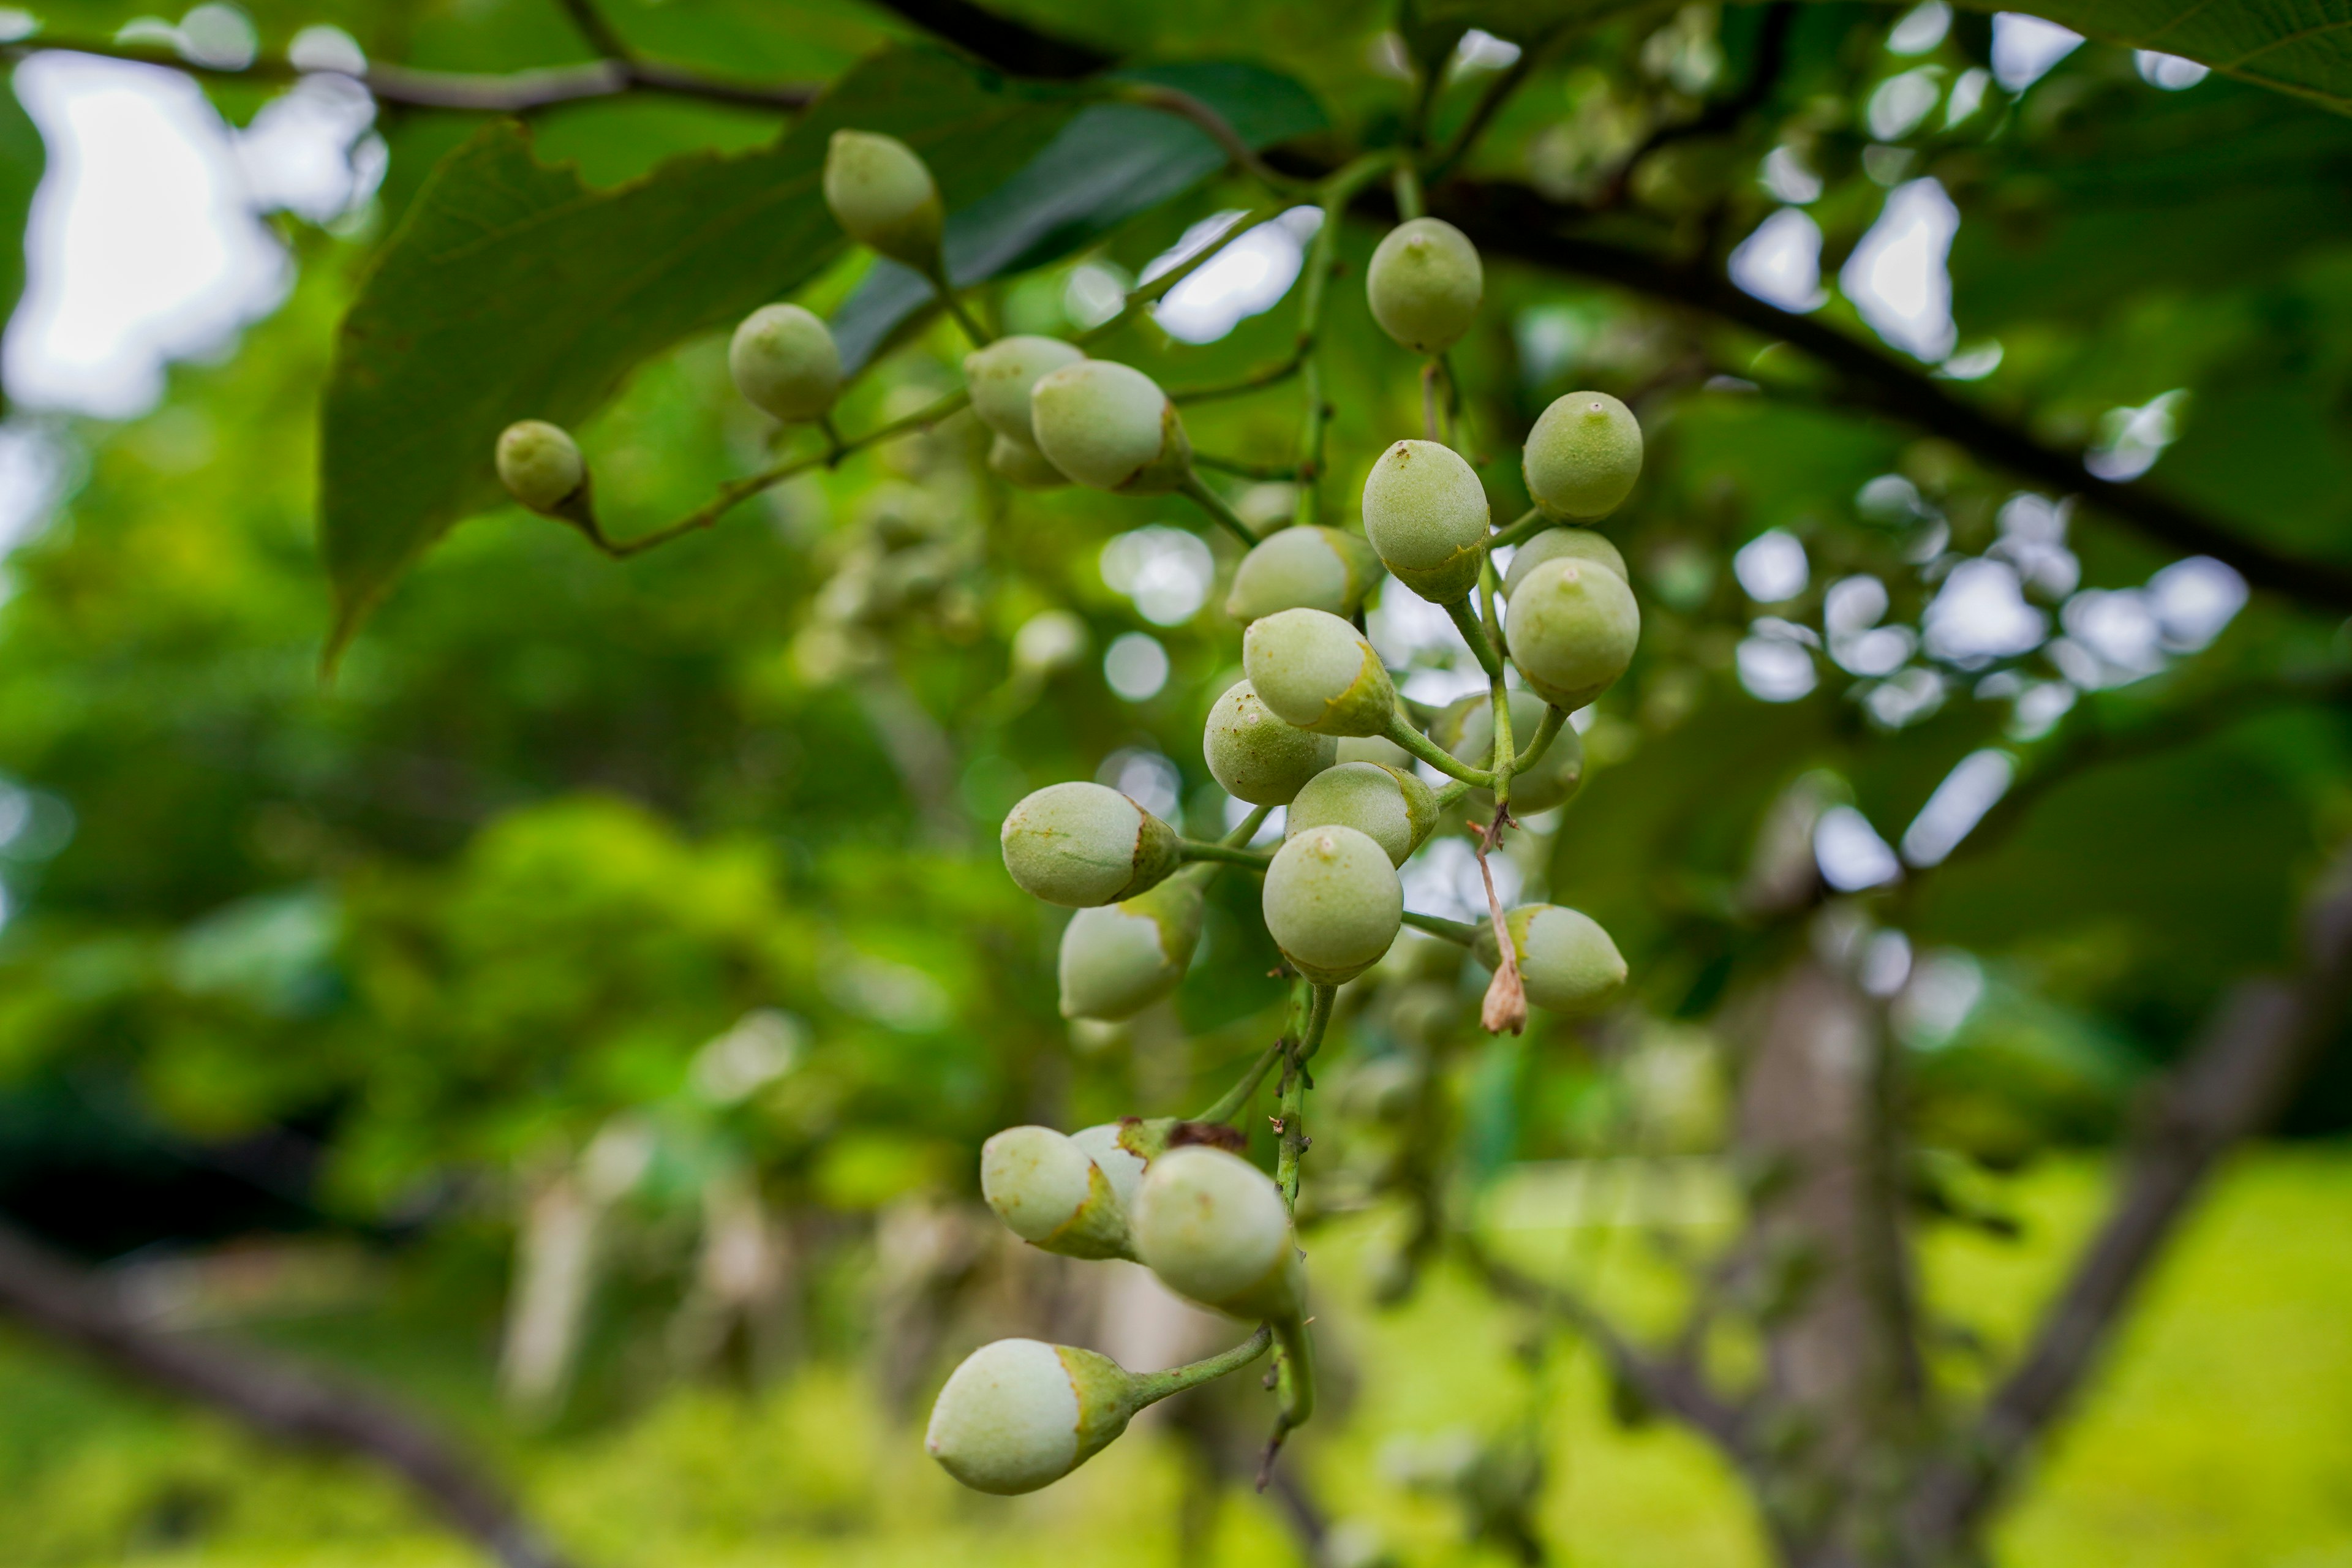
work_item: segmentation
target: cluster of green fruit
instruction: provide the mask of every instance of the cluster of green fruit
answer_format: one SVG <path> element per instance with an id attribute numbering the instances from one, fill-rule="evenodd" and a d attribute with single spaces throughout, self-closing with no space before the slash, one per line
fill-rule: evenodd
<path id="1" fill-rule="evenodd" d="M 1317 1046 L 1334 990 L 1381 961 L 1407 921 L 1399 870 L 1461 801 L 1487 810 L 1481 856 L 1517 811 L 1542 811 L 1566 802 L 1582 781 L 1582 752 L 1567 718 L 1622 677 L 1635 652 L 1640 616 L 1622 556 L 1589 524 L 1623 502 L 1642 468 L 1643 434 L 1629 409 L 1603 393 L 1574 393 L 1550 405 L 1526 440 L 1521 469 L 1537 510 L 1499 532 L 1480 478 L 1433 429 L 1381 453 L 1361 490 L 1362 532 L 1299 525 L 1258 540 L 1200 479 L 1179 411 L 1148 374 L 1050 337 L 983 339 L 957 305 L 940 259 L 941 210 L 936 185 L 917 153 L 889 138 L 844 131 L 834 137 L 823 183 L 827 202 L 849 235 L 924 274 L 979 344 L 963 365 L 971 408 L 992 434 L 991 469 L 1024 487 L 1074 483 L 1120 495 L 1186 494 L 1251 542 L 1226 605 L 1244 626 L 1244 678 L 1213 703 L 1202 736 L 1207 768 L 1231 795 L 1259 809 L 1223 843 L 1192 842 L 1122 793 L 1093 783 L 1055 784 L 1020 801 L 1002 826 L 1003 859 L 1017 884 L 1041 900 L 1076 910 L 1060 945 L 1061 1010 L 1073 1018 L 1123 1020 L 1174 991 L 1196 953 L 1207 878 L 1235 863 L 1262 873 L 1264 922 L 1291 970 L 1311 989 L 1312 1037 L 1295 1043 L 1294 1070 Z M 1224 1145 L 1240 1140 L 1220 1125 L 1131 1120 L 1072 1134 L 1015 1127 L 989 1141 L 981 1165 L 986 1200 L 1017 1236 L 1051 1253 L 1139 1260 L 1181 1296 L 1265 1327 L 1249 1344 L 1190 1368 L 1139 1375 L 1087 1351 L 1008 1339 L 975 1352 L 947 1382 L 929 1425 L 929 1449 L 959 1479 L 987 1492 L 1024 1492 L 1058 1479 L 1116 1437 L 1140 1406 L 1279 1346 L 1286 1431 L 1313 1405 L 1302 1274 L 1286 1189 Z M 1495 973 L 1487 1026 L 1518 1028 L 1528 1002 L 1573 1015 L 1601 1005 L 1623 982 L 1626 965 L 1605 931 L 1580 911 L 1540 903 L 1505 912 L 1489 893 L 1491 920 L 1471 927 L 1414 916 L 1414 922 L 1468 947 Z M 1434 359 L 1469 330 L 1484 295 L 1480 258 L 1458 229 L 1422 216 L 1386 235 L 1366 271 L 1370 313 L 1396 342 Z M 1490 677 L 1490 691 L 1433 714 L 1403 700 L 1360 625 L 1365 599 L 1383 574 L 1450 614 Z M 826 420 L 842 383 L 840 358 L 824 322 L 798 306 L 776 303 L 747 318 L 730 345 L 732 376 L 748 400 L 786 423 Z M 498 469 L 511 493 L 534 510 L 584 523 L 590 481 L 575 444 L 557 427 L 527 420 L 499 438 Z M 1248 839 L 1274 807 L 1287 808 L 1282 844 L 1260 853 Z M 1503 574 L 1493 553 L 1507 540 L 1518 545 Z"/>

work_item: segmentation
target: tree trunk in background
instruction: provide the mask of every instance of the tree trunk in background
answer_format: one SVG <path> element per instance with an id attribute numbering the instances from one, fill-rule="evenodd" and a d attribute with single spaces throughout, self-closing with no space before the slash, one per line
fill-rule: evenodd
<path id="1" fill-rule="evenodd" d="M 1895 1458 L 1915 1441 L 1921 1383 L 1888 1106 L 1890 1059 L 1877 1007 L 1829 963 L 1809 952 L 1734 1015 L 1744 1046 L 1736 1131 L 1743 1165 L 1756 1181 L 1751 1279 L 1765 1332 L 1765 1392 L 1759 1405 L 1759 1436 L 1772 1470 L 1762 1499 L 1769 1525 L 1784 1560 L 1824 1568 L 1860 1561 L 1901 1479 Z"/>

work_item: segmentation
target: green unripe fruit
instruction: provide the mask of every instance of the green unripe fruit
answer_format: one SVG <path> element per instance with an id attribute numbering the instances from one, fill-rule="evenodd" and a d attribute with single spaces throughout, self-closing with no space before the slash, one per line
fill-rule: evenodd
<path id="1" fill-rule="evenodd" d="M 1287 1209 L 1275 1183 L 1248 1161 L 1220 1149 L 1194 1143 L 1171 1150 L 1150 1163 L 1132 1215 L 1138 1257 L 1176 1294 L 1244 1320 L 1286 1320 L 1297 1317 L 1305 1305 L 1305 1282 Z"/>
<path id="2" fill-rule="evenodd" d="M 1092 1352 L 1026 1339 L 1005 1339 L 980 1348 L 957 1367 L 938 1396 L 927 1432 L 926 1449 L 961 1483 L 982 1492 L 1009 1496 L 1034 1490 L 1065 1477 L 1121 1434 L 1142 1402 L 1134 1378 L 1108 1358 Z"/>
<path id="3" fill-rule="evenodd" d="M 1080 908 L 1099 906 L 1131 898 L 1164 879 L 1181 863 L 1180 839 L 1174 829 L 1118 791 L 1092 783 L 1070 782 L 1035 791 L 1016 805 L 1003 825 L 1000 843 L 1007 869 L 1022 889 L 1048 902 Z"/>
<path id="4" fill-rule="evenodd" d="M 1505 918 L 1528 1000 L 1550 1010 L 1571 1016 L 1587 1013 L 1605 1005 L 1624 983 L 1628 967 L 1611 937 L 1595 921 L 1575 910 L 1548 905 L 1529 905 L 1510 910 Z M 1473 951 L 1489 970 L 1498 966 L 1499 950 L 1490 921 L 1481 922 Z"/>
<path id="5" fill-rule="evenodd" d="M 1061 340 L 1039 336 L 1005 336 L 966 356 L 962 368 L 974 415 L 996 434 L 1034 448 L 1036 443 L 1032 420 L 1031 395 L 1035 383 L 1047 374 L 1086 358 L 1082 349 Z"/>
<path id="6" fill-rule="evenodd" d="M 784 303 L 764 306 L 743 320 L 730 341 L 729 365 L 734 383 L 746 400 L 780 420 L 792 424 L 816 419 L 831 409 L 843 380 L 838 349 L 825 322 L 799 305 Z"/>
<path id="7" fill-rule="evenodd" d="M 1019 1126 L 996 1132 L 982 1146 L 981 1173 L 983 1197 L 1010 1230 L 1044 1251 L 1087 1258 L 1130 1256 L 1127 1215 L 1108 1175 L 1070 1137 L 1041 1126 Z"/>
<path id="8" fill-rule="evenodd" d="M 1626 671 L 1639 641 L 1640 621 L 1635 597 L 1622 576 L 1591 562 L 1561 556 L 1538 566 L 1525 578 L 1508 605 L 1504 625 L 1511 658 L 1531 688 L 1552 704 L 1570 712 L 1591 702 Z"/>
<path id="9" fill-rule="evenodd" d="M 1204 728 L 1203 754 L 1213 776 L 1232 796 L 1255 805 L 1286 805 L 1308 781 L 1336 762 L 1337 742 L 1329 736 L 1313 734 L 1287 723 L 1272 711 L 1245 679 L 1228 689 L 1213 707 Z"/>
<path id="10" fill-rule="evenodd" d="M 1630 574 L 1620 550 L 1604 536 L 1589 529 L 1565 527 L 1548 529 L 1523 542 L 1515 552 L 1503 582 L 1503 592 L 1507 598 L 1535 568 L 1551 560 L 1565 557 L 1587 561 L 1609 569 L 1630 584 Z"/>
<path id="11" fill-rule="evenodd" d="M 1287 838 L 1266 869 L 1261 907 L 1269 933 L 1291 965 L 1312 983 L 1329 984 L 1343 984 L 1379 962 L 1393 942 L 1402 924 L 1402 889 L 1395 865 L 1378 841 L 1354 827 L 1325 825 Z"/>
<path id="12" fill-rule="evenodd" d="M 1396 704 L 1391 679 L 1370 642 L 1347 621 L 1322 610 L 1300 608 L 1281 611 L 1252 622 L 1244 636 L 1244 660 L 1250 685 L 1270 710 L 1287 722 L 1310 732 L 1336 736 L 1369 736 L 1386 731 Z"/>
<path id="13" fill-rule="evenodd" d="M 568 432 L 557 426 L 536 419 L 514 422 L 501 433 L 496 445 L 496 466 L 501 482 L 517 501 L 533 512 L 555 516 L 561 505 L 579 493 L 587 482 L 587 467 L 577 445 Z"/>
<path id="14" fill-rule="evenodd" d="M 1423 440 L 1402 440 L 1390 447 L 1376 463 L 1364 486 L 1362 514 L 1370 541 L 1389 572 L 1422 596 L 1435 603 L 1451 604 L 1465 597 L 1478 579 L 1492 519 L 1481 482 L 1466 461 L 1445 446 Z"/>
<path id="15" fill-rule="evenodd" d="M 1109 1181 L 1123 1210 L 1131 1215 L 1149 1156 L 1130 1147 L 1129 1128 L 1141 1129 L 1145 1124 L 1133 1119 L 1127 1121 L 1098 1124 L 1070 1134 L 1070 1141 L 1091 1159 Z"/>
<path id="16" fill-rule="evenodd" d="M 823 174 L 823 196 L 836 220 L 850 237 L 881 254 L 929 276 L 938 274 L 944 211 L 936 184 L 921 158 L 906 143 L 889 136 L 843 129 L 832 134 Z"/>
<path id="17" fill-rule="evenodd" d="M 1591 521 L 1606 517 L 1622 503 L 1641 473 L 1644 445 L 1638 421 L 1624 404 L 1608 394 L 1586 391 L 1570 394 L 1554 401 L 1536 421 L 1523 450 L 1523 473 L 1531 498 L 1547 515 L 1559 520 Z"/>
<path id="18" fill-rule="evenodd" d="M 1542 754 L 1526 772 L 1515 773 L 1509 789 L 1512 809 L 1521 814 L 1538 813 L 1567 803 L 1581 786 L 1585 755 L 1575 730 L 1564 724 Z M 1459 760 L 1483 770 L 1492 763 L 1494 731 L 1490 697 L 1464 698 L 1447 708 L 1433 728 L 1432 738 Z M 1532 692 L 1512 689 L 1509 700 L 1515 750 L 1524 752 L 1547 711 L 1547 704 Z M 1491 799 L 1491 791 L 1473 791 L 1481 801 Z"/>
<path id="19" fill-rule="evenodd" d="M 1483 270 L 1476 248 L 1460 230 L 1441 219 L 1420 217 L 1398 225 L 1377 246 L 1367 269 L 1367 297 L 1372 315 L 1385 332 L 1402 346 L 1423 354 L 1439 354 L 1461 338 L 1472 324 L 1483 296 Z"/>
<path id="20" fill-rule="evenodd" d="M 1191 472 L 1191 448 L 1176 408 L 1152 379 L 1130 366 L 1109 361 L 1082 359 L 1043 375 L 1031 389 L 1031 418 L 1038 447 L 1056 468 L 1081 486 L 1137 496 L 1169 492 L 1181 484 Z"/>
<path id="21" fill-rule="evenodd" d="M 1434 827 L 1441 814 L 1433 791 L 1411 770 L 1373 762 L 1342 762 L 1313 778 L 1290 803 L 1286 818 L 1286 839 L 1320 826 L 1345 826 L 1365 834 L 1381 847 L 1393 865 L 1401 867 Z"/>
<path id="22" fill-rule="evenodd" d="M 1019 488 L 1040 490 L 1061 488 L 1070 483 L 1066 476 L 1053 466 L 1036 448 L 1003 435 L 993 436 L 987 461 L 991 470 L 1000 478 Z"/>
<path id="23" fill-rule="evenodd" d="M 1059 951 L 1058 974 L 1062 1016 L 1115 1022 L 1126 1019 L 1172 992 L 1184 977 L 1199 942 L 1203 907 L 1202 892 L 1192 879 L 1172 879 L 1118 905 L 1080 910 L 1065 929 Z"/>
<path id="24" fill-rule="evenodd" d="M 1346 618 L 1354 616 L 1381 571 L 1377 556 L 1364 538 L 1335 529 L 1309 526 L 1286 528 L 1269 536 L 1250 550 L 1239 563 L 1225 606 L 1228 615 L 1244 625 L 1287 608 L 1313 608 Z"/>

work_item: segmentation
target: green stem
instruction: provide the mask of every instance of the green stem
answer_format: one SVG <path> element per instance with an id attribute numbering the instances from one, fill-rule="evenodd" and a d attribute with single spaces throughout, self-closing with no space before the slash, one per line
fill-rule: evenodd
<path id="1" fill-rule="evenodd" d="M 1408 910 L 1402 916 L 1403 922 L 1426 933 L 1465 947 L 1474 946 L 1480 927 L 1475 925 Z"/>
<path id="2" fill-rule="evenodd" d="M 1461 599 L 1446 604 L 1444 607 L 1466 642 L 1481 668 L 1492 681 L 1500 682 L 1503 671 L 1499 655 L 1471 606 L 1467 595 Z"/>
<path id="3" fill-rule="evenodd" d="M 1569 715 L 1564 710 L 1552 706 L 1548 708 L 1526 750 L 1519 753 L 1513 765 L 1513 773 L 1523 773 L 1542 758 L 1568 721 Z"/>
<path id="4" fill-rule="evenodd" d="M 1329 1020 L 1337 986 L 1317 984 L 1312 988 L 1308 1016 L 1302 1038 L 1284 1060 L 1279 1101 L 1276 1181 L 1287 1205 L 1295 1210 L 1300 1179 L 1300 1163 L 1307 1144 L 1302 1117 L 1308 1079 L 1305 1065 L 1319 1048 Z"/>
<path id="5" fill-rule="evenodd" d="M 1452 777 L 1479 788 L 1490 788 L 1494 781 L 1490 773 L 1470 767 L 1451 755 L 1417 730 L 1412 727 L 1401 713 L 1392 715 L 1385 736 L 1415 756 Z"/>
<path id="6" fill-rule="evenodd" d="M 1193 462 L 1198 467 L 1259 481 L 1295 480 L 1299 471 L 1294 465 L 1253 464 L 1243 460 L 1220 457 L 1195 451 Z"/>
<path id="7" fill-rule="evenodd" d="M 1128 293 L 1119 312 L 1076 335 L 1072 341 L 1082 346 L 1109 334 L 1160 299 L 1244 234 L 1286 211 L 1292 203 L 1281 202 L 1263 205 L 1244 215 L 1213 241 L 1193 256 Z"/>
<path id="8" fill-rule="evenodd" d="M 929 280 L 937 297 L 975 348 L 985 348 L 993 339 L 969 312 L 947 278 L 942 265 L 940 269 L 929 276 Z"/>
<path id="9" fill-rule="evenodd" d="M 1136 1408 L 1140 1409 L 1170 1396 L 1228 1374 L 1256 1360 L 1274 1342 L 1277 1333 L 1273 1325 L 1262 1325 L 1251 1337 L 1224 1352 L 1193 1363 L 1158 1373 L 1132 1373 L 1137 1396 Z"/>
<path id="10" fill-rule="evenodd" d="M 1246 847 L 1269 817 L 1274 807 L 1261 805 L 1249 813 L 1241 823 L 1218 842 L 1225 847 L 1235 848 Z"/>
<path id="11" fill-rule="evenodd" d="M 1181 841 L 1179 853 L 1185 861 L 1220 862 L 1263 871 L 1273 858 L 1272 851 L 1255 851 L 1218 843 L 1204 842 L 1187 838 Z"/>
<path id="12" fill-rule="evenodd" d="M 1537 508 L 1532 508 L 1510 524 L 1490 535 L 1486 542 L 1489 552 L 1499 547 L 1514 545 L 1531 536 L 1559 524 Z"/>
<path id="13" fill-rule="evenodd" d="M 1253 547 L 1260 542 L 1258 536 L 1232 509 L 1227 503 L 1202 480 L 1197 471 L 1188 471 L 1185 480 L 1178 487 L 1178 492 L 1192 500 L 1213 519 L 1232 532 L 1247 547 Z"/>
<path id="14" fill-rule="evenodd" d="M 1492 766 L 1495 776 L 1496 814 L 1498 820 L 1508 810 L 1509 786 L 1516 766 L 1516 753 L 1512 736 L 1510 707 L 1507 687 L 1499 669 L 1491 677 L 1490 705 L 1494 727 Z"/>
<path id="15" fill-rule="evenodd" d="M 1279 1415 L 1275 1444 L 1311 1417 L 1317 1398 L 1311 1340 L 1303 1319 L 1281 1319 L 1269 1325 L 1280 1347 L 1277 1380 Z"/>
<path id="16" fill-rule="evenodd" d="M 681 520 L 630 541 L 609 542 L 597 538 L 598 547 L 614 559 L 626 559 L 716 522 L 723 514 L 748 498 L 803 473 L 836 464 L 846 457 L 896 437 L 927 429 L 961 409 L 968 402 L 968 393 L 959 389 L 920 410 L 847 442 L 831 442 L 826 452 L 783 461 L 740 479 L 721 484 L 714 500 Z"/>
<path id="17" fill-rule="evenodd" d="M 1301 359 L 1304 409 L 1297 465 L 1299 490 L 1295 523 L 1306 527 L 1317 523 L 1326 435 L 1329 415 L 1325 400 L 1320 354 L 1319 325 L 1336 261 L 1336 247 L 1347 207 L 1358 192 L 1394 161 L 1394 153 L 1381 153 L 1353 160 L 1325 180 L 1320 195 L 1321 222 L 1311 243 L 1304 268 L 1298 347 Z"/>
<path id="18" fill-rule="evenodd" d="M 1247 1106 L 1269 1072 L 1286 1055 L 1290 1043 L 1286 1036 L 1268 1047 L 1239 1081 L 1209 1108 L 1189 1120 L 1205 1123 L 1227 1122 Z"/>
<path id="19" fill-rule="evenodd" d="M 1412 157 L 1410 153 L 1397 162 L 1392 177 L 1395 203 L 1401 221 L 1407 221 L 1425 216 L 1425 210 L 1420 176 Z"/>
<path id="20" fill-rule="evenodd" d="M 1433 795 L 1438 809 L 1442 812 L 1472 794 L 1475 787 L 1468 783 L 1456 780 L 1441 786 Z"/>
<path id="21" fill-rule="evenodd" d="M 1309 345 L 1304 335 L 1291 355 L 1282 361 L 1231 381 L 1196 387 L 1171 390 L 1167 395 L 1171 401 L 1179 405 L 1196 404 L 1243 395 L 1274 385 L 1299 373 L 1306 363 Z"/>

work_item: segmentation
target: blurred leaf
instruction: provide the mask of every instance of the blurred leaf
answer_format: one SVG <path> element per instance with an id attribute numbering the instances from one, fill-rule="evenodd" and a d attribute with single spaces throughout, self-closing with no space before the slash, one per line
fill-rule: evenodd
<path id="1" fill-rule="evenodd" d="M 1969 9 L 1991 12 L 2026 11 L 2101 41 L 2174 55 L 2201 63 L 2221 73 L 2316 101 L 2340 112 L 2352 110 L 2352 0 L 2306 0 L 2288 6 L 2216 3 L 2212 0 L 2043 0 L 2023 7 L 2009 0 L 1960 0 Z"/>
<path id="2" fill-rule="evenodd" d="M 572 171 L 537 163 L 527 133 L 510 122 L 488 127 L 443 162 L 389 244 L 342 327 L 322 418 L 321 543 L 337 599 L 331 661 L 407 565 L 459 519 L 499 500 L 491 451 L 499 430 L 516 418 L 541 417 L 569 425 L 590 414 L 639 363 L 690 334 L 723 324 L 806 280 L 843 247 L 818 188 L 825 146 L 832 131 L 850 125 L 907 139 L 929 158 L 951 208 L 998 184 L 1051 137 L 1068 111 L 1064 103 L 1004 84 L 942 54 L 904 50 L 854 69 L 776 146 L 752 154 L 681 158 L 634 185 L 591 192 Z"/>
<path id="3" fill-rule="evenodd" d="M 25 228 L 33 198 L 47 163 L 44 144 L 37 128 L 11 89 L 0 91 L 0 324 L 5 324 L 21 297 L 26 282 Z"/>
<path id="4" fill-rule="evenodd" d="M 1202 131 L 1173 115 L 1132 106 L 1104 103 L 1085 109 L 1025 167 L 995 191 L 950 217 L 944 244 L 950 275 L 961 285 L 1034 268 L 1071 253 L 1133 217 L 1182 193 L 1223 167 L 1227 159 Z M 1244 63 L 1197 62 L 1122 73 L 1129 79 L 1178 88 L 1219 111 L 1251 147 L 1261 148 L 1325 129 L 1328 121 L 1309 92 L 1290 77 Z M 862 366 L 931 300 L 929 287 L 908 268 L 879 260 L 832 323 L 847 368 Z"/>

